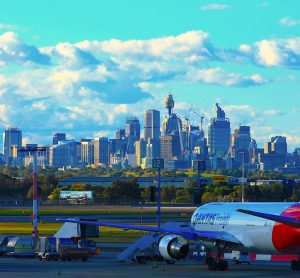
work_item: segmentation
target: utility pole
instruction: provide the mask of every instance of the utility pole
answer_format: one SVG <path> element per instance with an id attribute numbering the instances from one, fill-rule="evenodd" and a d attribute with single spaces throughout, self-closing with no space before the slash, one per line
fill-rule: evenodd
<path id="1" fill-rule="evenodd" d="M 32 154 L 33 160 L 33 205 L 32 222 L 33 227 L 32 236 L 37 238 L 39 234 L 38 229 L 38 192 L 37 173 L 37 152 L 45 152 L 47 148 L 43 147 L 25 147 L 18 150 L 21 152 L 28 152 L 30 156 L 30 154 Z"/>

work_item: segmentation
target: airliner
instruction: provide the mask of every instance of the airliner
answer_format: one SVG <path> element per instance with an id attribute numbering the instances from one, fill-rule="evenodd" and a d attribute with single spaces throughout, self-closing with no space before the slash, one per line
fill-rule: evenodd
<path id="1" fill-rule="evenodd" d="M 287 202 L 281 203 L 251 203 L 220 202 L 205 204 L 197 208 L 194 212 L 189 223 L 182 228 L 166 226 L 158 227 L 153 227 L 102 222 L 81 221 L 79 220 L 58 219 L 58 221 L 120 228 L 153 232 L 163 234 L 159 244 L 159 251 L 166 261 L 174 261 L 187 257 L 189 250 L 188 240 L 200 241 L 211 251 L 213 247 L 216 255 L 213 257 L 207 253 L 207 262 L 209 270 L 218 270 L 222 271 L 228 269 L 228 263 L 224 258 L 224 252 L 226 249 L 246 251 L 258 254 L 300 254 L 300 203 L 291 203 Z M 300 270 L 300 261 L 295 260 L 290 263 L 293 270 Z"/>

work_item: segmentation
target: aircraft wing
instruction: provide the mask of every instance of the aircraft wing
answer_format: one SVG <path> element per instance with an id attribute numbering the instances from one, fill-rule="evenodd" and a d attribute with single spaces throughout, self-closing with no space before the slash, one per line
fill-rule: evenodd
<path id="1" fill-rule="evenodd" d="M 266 219 L 270 220 L 290 226 L 298 228 L 300 228 L 300 219 L 283 216 L 270 214 L 266 213 L 251 211 L 249 210 L 239 209 L 236 211 L 250 215 L 255 216 Z"/>
<path id="2" fill-rule="evenodd" d="M 56 219 L 57 221 L 62 222 L 77 223 L 79 224 L 92 225 L 118 228 L 130 230 L 137 230 L 158 233 L 174 234 L 183 236 L 184 238 L 192 240 L 202 239 L 206 239 L 211 241 L 218 240 L 238 244 L 243 244 L 238 240 L 233 236 L 226 232 L 204 231 L 195 231 L 190 228 L 180 229 L 169 227 L 164 228 L 164 227 L 159 228 L 157 227 L 144 226 L 134 225 L 123 224 L 104 222 L 86 221 L 82 220 L 68 219 Z"/>

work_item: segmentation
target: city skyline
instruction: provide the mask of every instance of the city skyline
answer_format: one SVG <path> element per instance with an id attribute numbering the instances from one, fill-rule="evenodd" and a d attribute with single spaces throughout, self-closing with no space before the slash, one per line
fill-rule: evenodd
<path id="1" fill-rule="evenodd" d="M 277 1 L 253 1 L 247 3 L 238 1 L 190 1 L 186 2 L 156 1 L 149 3 L 130 0 L 126 5 L 120 1 L 101 2 L 89 1 L 75 5 L 68 1 L 52 1 L 50 5 L 31 0 L 24 3 L 12 1 L 1 6 L 0 17 L 0 130 L 4 131 L 7 126 L 19 126 L 27 143 L 49 144 L 51 134 L 55 132 L 67 132 L 71 138 L 106 136 L 112 139 L 115 130 L 124 126 L 126 116 L 135 116 L 142 122 L 144 111 L 148 109 L 160 110 L 162 116 L 167 113 L 163 106 L 165 96 L 170 91 L 176 100 L 175 112 L 183 118 L 187 115 L 191 106 L 197 113 L 205 115 L 204 123 L 206 132 L 214 103 L 219 102 L 230 120 L 232 128 L 241 124 L 250 125 L 252 135 L 260 146 L 276 135 L 286 135 L 290 152 L 300 145 L 300 128 L 296 126 L 299 118 L 299 72 L 300 60 L 299 15 L 300 3 L 296 1 L 283 2 Z M 191 112 L 191 123 L 200 124 L 200 118 Z"/>

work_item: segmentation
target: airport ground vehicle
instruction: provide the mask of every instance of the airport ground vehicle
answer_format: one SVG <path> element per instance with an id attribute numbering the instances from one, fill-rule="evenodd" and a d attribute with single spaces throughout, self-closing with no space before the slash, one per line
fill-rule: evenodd
<path id="1" fill-rule="evenodd" d="M 21 236 L 19 237 L 13 237 L 8 241 L 7 246 L 6 255 L 14 257 L 35 257 L 34 242 L 34 241 L 33 237 L 29 236 Z"/>
<path id="2" fill-rule="evenodd" d="M 88 248 L 84 248 L 77 245 L 79 244 L 71 238 L 60 238 L 50 237 L 48 238 L 40 238 L 36 248 L 37 252 L 37 255 L 40 260 L 60 260 L 64 261 L 79 260 L 86 261 L 90 255 Z"/>
<path id="3" fill-rule="evenodd" d="M 232 251 L 232 259 L 235 264 L 240 264 L 244 263 L 250 265 L 251 260 L 248 252 L 236 251 Z"/>
<path id="4" fill-rule="evenodd" d="M 209 203 L 201 206 L 196 209 L 191 217 L 191 221 L 178 226 L 174 225 L 152 227 L 114 223 L 85 221 L 65 219 L 58 219 L 60 221 L 90 225 L 104 226 L 145 231 L 156 233 L 162 235 L 158 244 L 160 254 L 166 260 L 175 260 L 186 258 L 189 252 L 189 247 L 188 240 L 201 241 L 207 250 L 208 257 L 207 262 L 210 270 L 228 270 L 228 264 L 224 257 L 225 251 L 229 249 L 260 254 L 300 254 L 300 204 L 287 202 L 281 203 L 236 203 L 232 202 L 224 203 L 220 202 L 218 203 Z M 294 270 L 300 270 L 300 260 L 291 261 L 291 268 Z M 213 257 L 209 255 L 212 248 L 216 256 Z"/>

